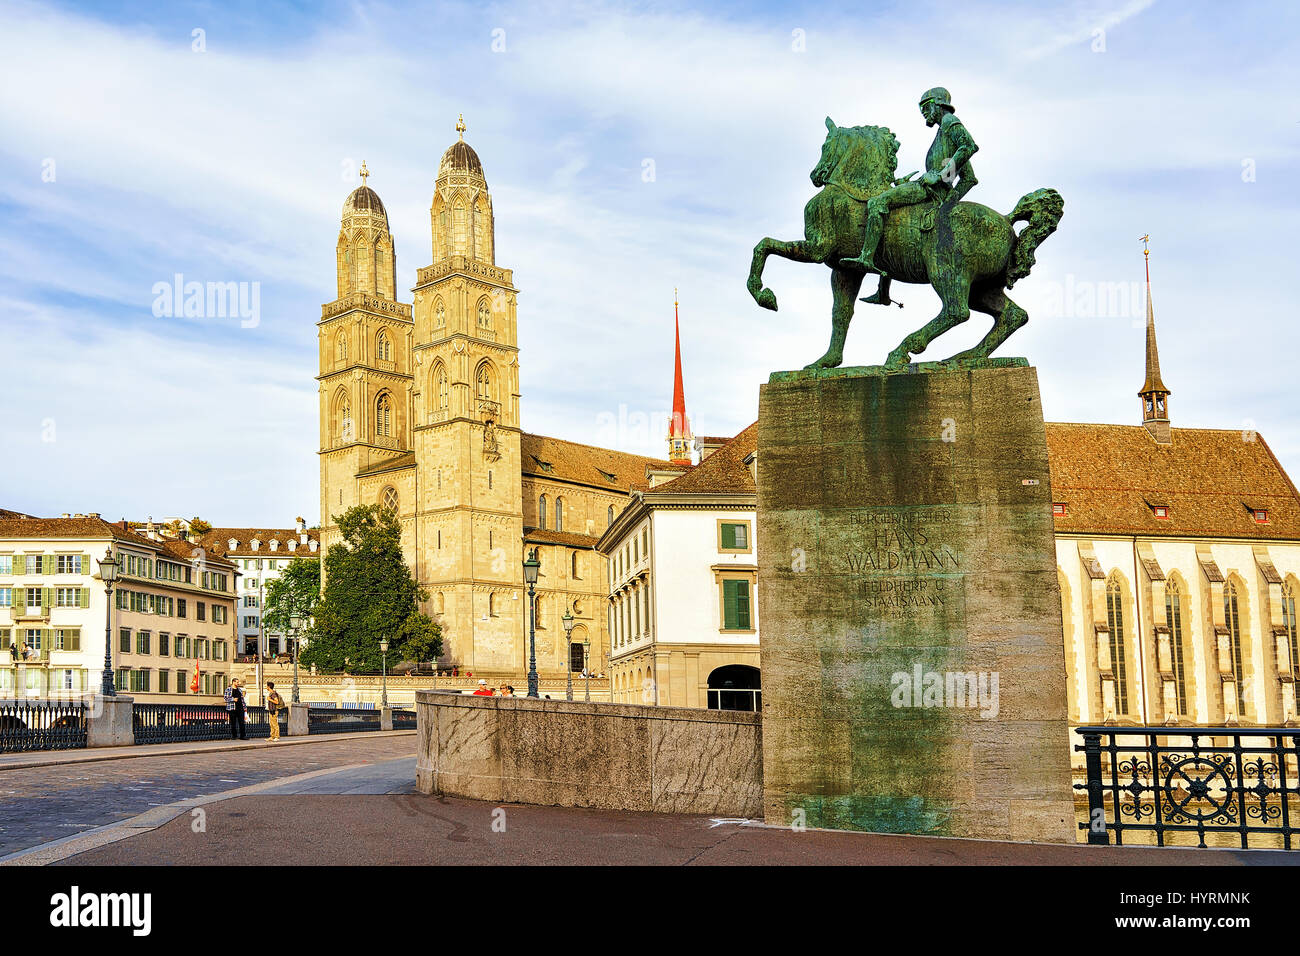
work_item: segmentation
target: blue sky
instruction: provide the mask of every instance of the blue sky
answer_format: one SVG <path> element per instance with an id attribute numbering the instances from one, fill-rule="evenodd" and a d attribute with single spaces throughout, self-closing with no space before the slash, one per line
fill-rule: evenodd
<path id="1" fill-rule="evenodd" d="M 829 329 L 829 270 L 773 259 L 766 273 L 782 311 L 760 311 L 743 289 L 752 247 L 763 236 L 798 239 L 828 114 L 838 123 L 888 125 L 901 140 L 900 172 L 922 167 L 930 136 L 914 105 L 923 89 L 944 84 L 979 144 L 979 185 L 970 197 L 1008 213 L 1023 193 L 1050 184 L 1065 196 L 1066 216 L 1015 293 L 1031 320 L 998 354 L 1027 355 L 1038 368 L 1048 420 L 1136 423 L 1143 360 L 1142 297 L 1092 310 L 1087 296 L 1142 282 L 1141 234 L 1149 233 L 1157 326 L 1175 426 L 1259 429 L 1291 473 L 1300 478 L 1294 359 L 1300 340 L 1290 287 L 1297 206 L 1297 11 L 1292 5 L 1128 2 L 903 4 L 414 4 L 128 3 L 35 5 L 9 0 L 0 7 L 0 318 L 6 357 L 0 506 L 41 514 L 100 511 L 110 518 L 200 514 L 217 524 L 281 526 L 318 515 L 316 320 L 333 294 L 339 210 L 363 158 L 390 213 L 403 291 L 431 258 L 428 210 L 438 163 L 462 112 L 494 195 L 498 264 L 513 269 L 518 288 L 524 428 L 561 437 L 659 455 L 672 390 L 672 288 L 680 288 L 687 407 L 698 433 L 733 434 L 756 417 L 758 387 L 772 370 L 799 366 L 821 355 Z M 155 317 L 153 287 L 179 273 L 189 280 L 260 284 L 260 319 Z M 905 310 L 859 307 L 845 364 L 873 364 L 939 307 L 929 289 L 895 285 Z M 978 315 L 923 356 L 941 358 L 977 342 L 988 326 Z"/>

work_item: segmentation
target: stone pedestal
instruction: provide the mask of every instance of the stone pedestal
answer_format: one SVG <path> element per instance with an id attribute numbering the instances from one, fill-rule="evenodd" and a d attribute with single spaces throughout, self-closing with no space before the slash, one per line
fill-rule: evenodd
<path id="1" fill-rule="evenodd" d="M 130 746 L 134 744 L 133 708 L 135 699 L 129 696 L 119 696 L 107 697 L 97 694 L 92 700 L 87 725 L 87 747 Z"/>
<path id="2" fill-rule="evenodd" d="M 1046 443 L 1036 372 L 1022 359 L 1001 359 L 995 367 L 963 371 L 914 367 L 901 373 L 872 368 L 778 374 L 761 390 L 758 444 L 758 593 L 763 691 L 764 805 L 768 823 L 996 839 L 1074 842 L 1076 838 L 1069 763 L 1063 638 Z"/>
<path id="3" fill-rule="evenodd" d="M 380 710 L 380 727 L 381 731 L 389 731 L 393 730 L 393 711 L 391 707 L 382 707 Z"/>
<path id="4" fill-rule="evenodd" d="M 309 734 L 309 708 L 307 704 L 291 704 L 289 705 L 288 736 L 305 736 Z"/>

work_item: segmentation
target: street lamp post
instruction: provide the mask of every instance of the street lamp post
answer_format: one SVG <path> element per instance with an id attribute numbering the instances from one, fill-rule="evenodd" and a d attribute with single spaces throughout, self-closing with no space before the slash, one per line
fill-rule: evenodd
<path id="1" fill-rule="evenodd" d="M 566 610 L 565 616 L 561 617 L 566 636 L 566 643 L 568 650 L 565 665 L 567 683 L 566 692 L 566 700 L 573 701 L 572 674 L 572 631 L 575 623 L 574 618 L 570 611 Z"/>
<path id="2" fill-rule="evenodd" d="M 111 595 L 118 569 L 118 563 L 113 559 L 111 544 L 106 551 L 105 558 L 98 562 L 101 579 L 106 589 L 106 637 L 104 667 L 101 690 L 104 697 L 116 697 L 111 660 L 111 616 L 113 607 Z"/>
<path id="3" fill-rule="evenodd" d="M 528 588 L 529 600 L 529 647 L 530 655 L 527 679 L 528 683 L 528 697 L 539 698 L 539 684 L 536 666 L 535 645 L 535 586 L 539 575 L 540 563 L 537 557 L 537 552 L 535 547 L 523 563 L 524 577 Z"/>
<path id="4" fill-rule="evenodd" d="M 386 709 L 389 705 L 386 690 L 386 654 L 389 647 L 389 641 L 385 639 L 380 641 L 380 645 L 382 656 L 383 675 L 382 684 L 382 695 L 381 706 Z"/>
<path id="5" fill-rule="evenodd" d="M 590 702 L 589 682 L 590 682 L 591 671 L 589 658 L 590 644 L 589 638 L 585 637 L 582 643 L 584 658 L 584 701 Z"/>
<path id="6" fill-rule="evenodd" d="M 295 610 L 290 616 L 290 633 L 294 645 L 293 662 L 294 666 L 291 702 L 295 704 L 300 703 L 300 697 L 298 677 L 298 660 L 299 654 L 298 631 L 302 622 L 301 614 Z"/>

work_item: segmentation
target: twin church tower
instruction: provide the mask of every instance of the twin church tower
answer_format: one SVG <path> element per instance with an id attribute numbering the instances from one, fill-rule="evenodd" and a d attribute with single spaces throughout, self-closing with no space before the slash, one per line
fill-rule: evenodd
<path id="1" fill-rule="evenodd" d="M 493 205 L 479 157 L 464 139 L 463 116 L 456 125 L 459 137 L 442 156 L 430 209 L 432 263 L 416 272 L 412 305 L 399 301 L 395 245 L 384 206 L 361 167 L 362 184 L 344 202 L 336 252 L 338 299 L 324 305 L 319 326 L 320 443 L 322 548 L 339 541 L 336 517 L 354 505 L 379 503 L 395 511 L 401 524 L 406 561 L 430 598 L 424 609 L 444 625 L 444 661 L 483 676 L 520 677 L 526 667 L 527 603 L 522 574 L 524 552 L 536 547 L 543 566 L 538 584 L 537 654 L 542 675 L 563 676 L 568 646 L 561 621 L 567 613 L 575 619 L 573 644 L 589 641 L 591 669 L 604 673 L 609 649 L 606 561 L 593 546 L 633 491 L 648 488 L 651 473 L 682 469 L 681 465 L 526 433 L 521 430 L 516 288 L 510 271 L 496 265 Z M 568 659 L 580 671 L 580 650 Z"/>

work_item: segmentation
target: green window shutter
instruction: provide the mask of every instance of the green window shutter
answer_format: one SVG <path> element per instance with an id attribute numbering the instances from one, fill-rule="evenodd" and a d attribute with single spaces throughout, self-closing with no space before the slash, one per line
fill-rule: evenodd
<path id="1" fill-rule="evenodd" d="M 68 639 L 68 645 L 67 649 L 73 651 L 81 651 L 81 634 L 80 629 L 75 629 L 70 632 Z"/>
<path id="2" fill-rule="evenodd" d="M 89 575 L 93 574 L 93 570 L 90 556 L 83 554 L 81 557 L 81 573 L 84 575 Z"/>
<path id="3" fill-rule="evenodd" d="M 750 618 L 750 607 L 749 584 L 746 580 L 736 582 L 737 629 L 746 630 L 751 629 Z"/>
<path id="4" fill-rule="evenodd" d="M 80 588 L 78 589 L 80 600 L 80 607 L 84 609 L 89 607 L 90 588 Z"/>
<path id="5" fill-rule="evenodd" d="M 25 574 L 25 556 L 21 555 L 15 555 L 13 559 L 13 574 L 16 576 L 21 576 Z"/>
<path id="6" fill-rule="evenodd" d="M 733 549 L 737 548 L 736 537 L 736 526 L 732 524 L 724 524 L 722 526 L 722 547 L 725 549 Z"/>
<path id="7" fill-rule="evenodd" d="M 730 580 L 724 580 L 723 585 L 724 607 L 724 629 L 738 629 L 737 591 L 737 587 L 741 582 Z"/>
<path id="8" fill-rule="evenodd" d="M 42 602 L 44 607 L 53 607 L 55 603 L 54 596 L 55 588 L 43 588 L 43 600 Z"/>

